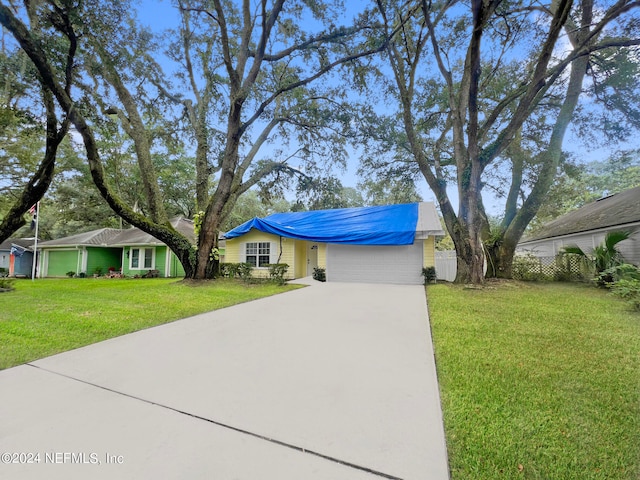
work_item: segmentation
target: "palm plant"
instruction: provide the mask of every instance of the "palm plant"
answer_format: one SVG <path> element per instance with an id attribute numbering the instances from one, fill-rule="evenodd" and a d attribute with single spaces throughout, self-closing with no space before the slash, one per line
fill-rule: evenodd
<path id="1" fill-rule="evenodd" d="M 616 247 L 617 244 L 629 238 L 633 232 L 625 231 L 615 231 L 607 233 L 603 242 L 594 248 L 591 254 L 585 253 L 581 248 L 576 245 L 566 246 L 563 250 L 563 254 L 571 254 L 580 256 L 588 267 L 593 270 L 598 279 L 598 284 L 603 285 L 613 281 L 613 278 L 604 278 L 608 275 L 602 276 L 601 274 L 606 271 L 625 263 L 624 259 L 620 251 Z"/>

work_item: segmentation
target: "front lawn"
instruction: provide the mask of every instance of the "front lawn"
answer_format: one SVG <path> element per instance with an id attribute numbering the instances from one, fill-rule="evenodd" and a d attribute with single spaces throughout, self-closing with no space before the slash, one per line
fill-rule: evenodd
<path id="1" fill-rule="evenodd" d="M 247 284 L 224 280 L 191 284 L 173 279 L 57 279 L 21 280 L 15 282 L 15 291 L 0 294 L 0 369 L 6 368 L 110 338 L 204 312 L 218 309 L 293 289 L 300 286 L 279 286 L 272 284 Z"/>
<path id="2" fill-rule="evenodd" d="M 445 285 L 428 286 L 428 300 L 444 416 L 452 480 L 522 479 L 640 479 L 640 315 L 629 311 L 628 305 L 603 291 L 583 285 L 551 283 L 545 284 L 501 283 L 496 286 L 477 290 Z"/>

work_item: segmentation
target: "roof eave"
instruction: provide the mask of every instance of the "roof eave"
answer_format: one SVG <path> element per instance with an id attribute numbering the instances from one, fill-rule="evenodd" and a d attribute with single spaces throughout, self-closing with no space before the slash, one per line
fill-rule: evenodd
<path id="1" fill-rule="evenodd" d="M 597 233 L 607 231 L 614 229 L 627 228 L 629 227 L 640 226 L 640 221 L 639 221 L 622 224 L 615 224 L 608 226 L 598 228 L 594 229 L 588 229 L 582 230 L 556 235 L 549 235 L 541 237 L 535 237 L 531 239 L 525 239 L 520 242 L 519 241 L 519 245 L 524 245 L 530 243 L 553 239 L 559 239 L 573 236 L 590 232 L 591 233 Z"/>
<path id="2" fill-rule="evenodd" d="M 431 236 L 444 236 L 447 234 L 441 229 L 439 230 L 426 230 L 416 231 L 416 239 L 425 239 Z"/>

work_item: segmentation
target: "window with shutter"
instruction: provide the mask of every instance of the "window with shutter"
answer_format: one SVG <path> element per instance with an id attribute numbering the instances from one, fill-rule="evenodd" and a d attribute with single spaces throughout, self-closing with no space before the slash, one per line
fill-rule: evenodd
<path id="1" fill-rule="evenodd" d="M 245 244 L 245 250 L 244 261 L 255 267 L 266 267 L 270 262 L 270 258 L 271 246 L 270 242 L 249 242 Z"/>

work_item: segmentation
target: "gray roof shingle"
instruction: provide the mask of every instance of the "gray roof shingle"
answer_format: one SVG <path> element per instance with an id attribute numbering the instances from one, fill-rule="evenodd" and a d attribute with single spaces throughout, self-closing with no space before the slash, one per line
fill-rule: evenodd
<path id="1" fill-rule="evenodd" d="M 605 228 L 617 226 L 623 227 L 625 225 L 640 222 L 640 187 L 636 187 L 598 200 L 566 214 L 546 224 L 540 229 L 531 235 L 523 238 L 520 243 L 527 242 Z"/>
<path id="2" fill-rule="evenodd" d="M 125 230 L 121 230 L 117 236 L 111 240 L 110 244 L 119 246 L 134 245 L 147 245 L 156 244 L 161 245 L 163 242 L 137 228 L 132 228 Z M 187 238 L 191 243 L 195 243 L 194 224 L 192 220 L 189 220 L 182 217 L 176 217 L 170 222 L 173 227 Z"/>
<path id="3" fill-rule="evenodd" d="M 109 246 L 112 239 L 122 231 L 118 229 L 108 228 L 102 228 L 97 230 L 81 233 L 58 239 L 41 242 L 38 245 L 44 247 L 69 246 L 77 246 L 81 245 L 86 246 Z"/>
<path id="4" fill-rule="evenodd" d="M 161 241 L 135 227 L 125 230 L 108 228 L 104 228 L 74 235 L 50 241 L 40 242 L 38 246 L 47 247 L 86 246 L 91 246 L 120 247 L 130 245 L 163 245 Z M 193 243 L 195 242 L 194 226 L 193 221 L 181 217 L 177 217 L 171 220 L 172 226 L 178 231 L 184 235 Z"/>
<path id="5" fill-rule="evenodd" d="M 14 244 L 24 248 L 28 250 L 28 251 L 32 251 L 34 243 L 35 238 L 9 238 L 0 244 L 0 251 L 5 251 L 3 250 L 10 251 L 12 244 Z"/>

